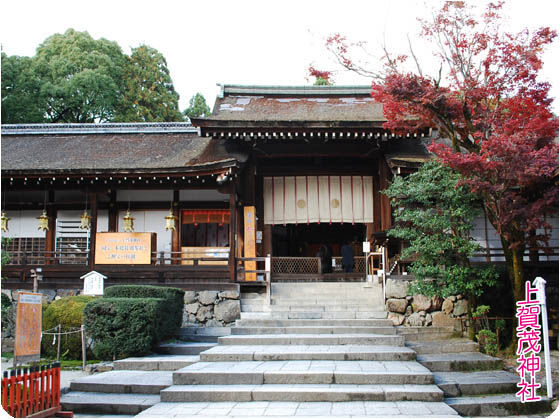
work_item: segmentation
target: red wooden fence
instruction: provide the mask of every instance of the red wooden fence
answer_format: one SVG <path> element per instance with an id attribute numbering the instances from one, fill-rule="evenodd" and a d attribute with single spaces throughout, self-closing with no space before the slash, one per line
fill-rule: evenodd
<path id="1" fill-rule="evenodd" d="M 2 407 L 10 416 L 18 418 L 23 417 L 45 417 L 54 416 L 61 412 L 60 399 L 60 363 L 56 362 L 52 365 L 45 365 L 8 371 L 5 371 L 2 380 Z M 64 417 L 72 417 L 73 414 L 64 412 Z"/>

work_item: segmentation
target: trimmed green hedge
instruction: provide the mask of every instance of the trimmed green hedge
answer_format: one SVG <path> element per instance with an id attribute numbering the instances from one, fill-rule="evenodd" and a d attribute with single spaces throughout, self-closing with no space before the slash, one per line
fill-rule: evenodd
<path id="1" fill-rule="evenodd" d="M 127 298 L 158 298 L 165 299 L 167 302 L 163 307 L 159 317 L 159 326 L 157 330 L 157 338 L 159 342 L 173 337 L 177 329 L 181 326 L 182 322 L 184 302 L 184 291 L 178 288 L 143 285 L 115 285 L 105 289 L 104 294 L 105 297 Z"/>
<path id="2" fill-rule="evenodd" d="M 47 330 L 51 333 L 57 332 L 57 330 L 49 330 L 60 324 L 62 325 L 62 331 L 67 332 L 74 329 L 80 328 L 83 323 L 83 312 L 85 305 L 96 297 L 81 295 L 65 297 L 54 301 L 45 306 L 44 305 L 42 326 L 43 330 Z M 64 359 L 82 359 L 82 354 L 81 333 L 73 333 L 61 335 L 61 355 L 64 355 Z M 44 335 L 41 344 L 42 354 L 54 358 L 57 352 L 57 342 L 53 343 L 54 340 L 52 335 Z"/>
<path id="3" fill-rule="evenodd" d="M 94 340 L 93 353 L 102 360 L 109 360 L 149 353 L 152 347 L 157 343 L 159 316 L 165 303 L 164 299 L 148 298 L 100 298 L 87 304 L 84 310 L 85 324 L 87 336 Z"/>
<path id="4" fill-rule="evenodd" d="M 184 291 L 178 288 L 149 286 L 127 285 L 119 285 L 105 288 L 104 297 L 91 302 L 86 307 L 84 311 L 86 333 L 94 342 L 93 350 L 96 356 L 102 359 L 113 359 L 131 356 L 147 354 L 160 341 L 173 337 L 182 322 L 184 299 Z"/>

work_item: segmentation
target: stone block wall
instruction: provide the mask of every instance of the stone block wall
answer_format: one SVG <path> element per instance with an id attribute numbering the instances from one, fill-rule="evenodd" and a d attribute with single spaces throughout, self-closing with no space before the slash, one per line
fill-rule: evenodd
<path id="1" fill-rule="evenodd" d="M 388 318 L 392 320 L 394 325 L 417 326 L 457 326 L 457 319 L 461 318 L 466 320 L 468 300 L 461 295 L 451 296 L 445 299 L 438 297 L 427 297 L 423 295 L 412 295 L 407 291 L 411 282 L 407 280 L 387 279 L 386 286 L 386 309 L 388 313 Z"/>
<path id="2" fill-rule="evenodd" d="M 240 301 L 240 295 L 238 291 L 209 291 L 186 291 L 184 298 L 185 302 L 183 320 L 183 326 L 215 327 L 230 326 L 240 317 L 241 310 Z"/>

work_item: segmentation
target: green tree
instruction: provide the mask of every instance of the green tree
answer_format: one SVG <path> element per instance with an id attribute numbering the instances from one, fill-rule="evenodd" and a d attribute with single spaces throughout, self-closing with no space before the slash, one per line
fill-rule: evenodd
<path id="1" fill-rule="evenodd" d="M 478 199 L 466 186 L 457 186 L 460 175 L 449 168 L 434 160 L 425 164 L 415 173 L 406 178 L 396 177 L 388 189 L 383 192 L 391 199 L 395 214 L 396 226 L 388 231 L 388 235 L 406 240 L 411 245 L 402 252 L 402 258 L 412 257 L 415 259 L 410 268 L 416 279 L 411 287 L 412 292 L 429 296 L 437 295 L 443 297 L 455 294 L 468 294 L 471 308 L 475 297 L 481 295 L 484 287 L 496 285 L 497 276 L 492 266 L 479 267 L 470 265 L 469 259 L 480 247 L 470 236 L 473 218 L 480 206 Z"/>
<path id="2" fill-rule="evenodd" d="M 145 45 L 132 49 L 131 55 L 127 57 L 124 72 L 125 85 L 122 101 L 119 105 L 119 112 L 114 119 L 118 121 L 131 122 L 164 122 L 185 121 L 179 109 L 178 104 L 179 94 L 175 91 L 165 57 L 157 50 Z"/>
<path id="3" fill-rule="evenodd" d="M 117 43 L 103 38 L 95 40 L 86 32 L 79 32 L 69 28 L 64 34 L 55 34 L 46 39 L 37 49 L 33 62 L 33 70 L 41 84 L 39 99 L 45 108 L 46 122 L 88 123 L 109 121 L 113 119 L 115 108 L 122 95 L 123 73 L 125 57 Z"/>
<path id="4" fill-rule="evenodd" d="M 44 122 L 44 111 L 39 101 L 40 83 L 32 71 L 32 60 L 30 57 L 16 56 L 8 56 L 4 53 L 1 53 L 1 108 L 2 114 L 1 121 L 3 124 L 16 123 L 39 123 Z"/>
<path id="5" fill-rule="evenodd" d="M 189 107 L 184 111 L 184 115 L 189 118 L 194 118 L 202 116 L 205 117 L 210 115 L 210 109 L 206 102 L 204 96 L 200 93 L 196 93 L 196 95 L 192 96 L 189 101 Z"/>

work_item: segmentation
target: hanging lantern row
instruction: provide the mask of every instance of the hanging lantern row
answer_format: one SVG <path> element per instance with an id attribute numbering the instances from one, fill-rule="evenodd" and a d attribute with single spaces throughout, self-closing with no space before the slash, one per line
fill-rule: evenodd
<path id="1" fill-rule="evenodd" d="M 176 218 L 173 214 L 172 210 L 170 209 L 169 213 L 165 218 L 166 224 L 166 228 L 165 226 L 166 231 L 170 231 L 168 230 L 175 231 L 176 229 Z"/>
<path id="2" fill-rule="evenodd" d="M 85 230 L 90 230 L 91 226 L 91 219 L 92 217 L 88 214 L 87 210 L 84 210 L 84 211 L 80 217 L 80 229 Z"/>
<path id="3" fill-rule="evenodd" d="M 79 179 L 70 177 L 62 178 L 51 177 L 45 178 L 40 177 L 36 179 L 26 177 L 22 180 L 24 185 L 30 184 L 34 182 L 38 185 L 44 183 L 54 184 L 54 182 L 61 183 L 65 185 L 73 183 L 80 184 L 91 184 L 103 182 L 105 185 L 109 182 L 140 184 L 148 184 L 152 183 L 161 184 L 165 182 L 182 183 L 192 183 L 193 181 L 203 183 L 213 180 L 220 185 L 234 177 L 237 178 L 237 174 L 233 174 L 231 168 L 226 171 L 221 173 L 204 175 L 173 177 L 167 176 L 165 177 L 147 176 L 131 176 L 115 177 L 111 176 L 107 179 L 100 179 L 99 177 L 89 178 L 80 177 Z M 14 184 L 15 180 L 12 176 L 10 179 L 10 185 Z"/>

